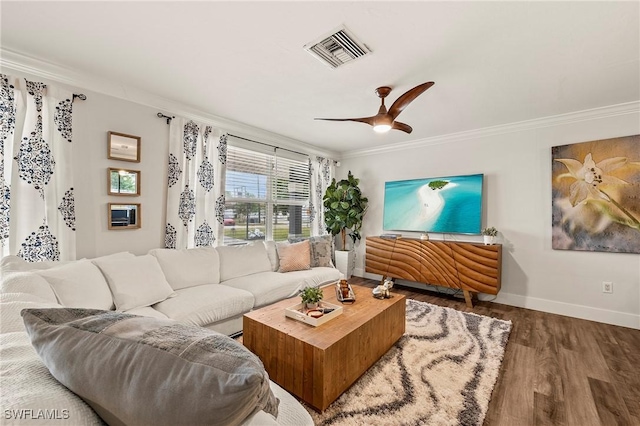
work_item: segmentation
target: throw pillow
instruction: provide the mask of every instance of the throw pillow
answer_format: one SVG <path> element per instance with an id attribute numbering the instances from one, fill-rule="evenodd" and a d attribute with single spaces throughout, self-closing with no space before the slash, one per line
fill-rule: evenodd
<path id="1" fill-rule="evenodd" d="M 321 236 L 316 236 L 308 238 L 311 245 L 311 267 L 334 267 L 332 260 L 332 255 L 333 237 L 330 235 L 325 235 Z M 289 239 L 290 242 L 295 242 L 304 241 L 306 238 L 299 238 L 295 239 Z"/>
<path id="2" fill-rule="evenodd" d="M 279 260 L 279 267 L 278 272 L 289 272 L 303 270 L 307 270 L 311 268 L 310 263 L 311 256 L 310 255 L 310 244 L 308 240 L 292 244 L 288 243 L 277 243 L 277 249 Z"/>
<path id="3" fill-rule="evenodd" d="M 148 425 L 156 424 L 213 425 L 240 424 L 244 419 L 261 410 L 276 416 L 279 402 L 270 389 L 268 376 L 259 358 L 231 338 L 207 329 L 187 326 L 171 320 L 136 316 L 118 312 L 62 308 L 58 309 L 23 309 L 21 313 L 32 344 L 45 365 L 56 379 L 83 399 L 107 424 Z"/>
<path id="4" fill-rule="evenodd" d="M 37 272 L 35 273 L 41 276 L 49 283 L 55 294 L 60 304 L 66 307 L 79 308 L 100 309 L 111 310 L 114 304 L 110 289 L 103 275 L 97 267 L 90 260 L 80 260 L 59 267 Z"/>
<path id="5" fill-rule="evenodd" d="M 117 311 L 125 311 L 139 307 L 149 306 L 176 295 L 168 283 L 156 258 L 150 254 L 131 258 L 103 259 L 94 259 L 94 261 L 102 271 L 111 290 Z"/>

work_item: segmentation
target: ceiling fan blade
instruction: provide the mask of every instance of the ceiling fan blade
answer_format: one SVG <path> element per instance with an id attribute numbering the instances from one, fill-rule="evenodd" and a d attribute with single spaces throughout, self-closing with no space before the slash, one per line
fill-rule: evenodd
<path id="1" fill-rule="evenodd" d="M 411 89 L 398 98 L 392 105 L 389 110 L 389 115 L 394 119 L 414 100 L 428 89 L 436 83 L 432 82 L 426 82 L 415 87 Z"/>
<path id="2" fill-rule="evenodd" d="M 403 131 L 409 134 L 412 132 L 412 127 L 404 123 L 403 123 L 395 121 L 394 122 L 391 128 Z"/>
<path id="3" fill-rule="evenodd" d="M 344 119 L 324 118 L 315 118 L 315 120 L 336 121 L 349 121 L 360 122 L 368 124 L 372 126 L 374 125 L 374 118 L 376 117 L 365 117 L 361 118 L 348 118 Z"/>

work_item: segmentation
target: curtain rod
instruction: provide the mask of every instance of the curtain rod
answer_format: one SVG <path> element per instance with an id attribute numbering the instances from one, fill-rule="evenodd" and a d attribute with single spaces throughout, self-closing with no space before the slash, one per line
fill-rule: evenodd
<path id="1" fill-rule="evenodd" d="M 308 154 L 280 147 L 262 142 L 257 141 L 242 137 L 232 134 L 227 134 L 233 137 L 239 139 L 271 147 L 277 149 L 279 149 L 287 151 L 308 157 Z M 167 124 L 170 124 L 171 120 L 176 116 L 168 116 L 160 112 L 158 112 L 156 117 L 166 119 Z"/>
<path id="2" fill-rule="evenodd" d="M 302 155 L 308 157 L 310 156 L 308 154 L 292 150 L 285 148 L 280 147 L 262 142 L 257 141 L 242 137 L 232 134 L 228 134 L 228 135 L 238 139 L 240 139 L 251 142 L 271 147 L 277 149 L 279 149 L 291 152 Z"/>
<path id="3" fill-rule="evenodd" d="M 174 116 L 168 116 L 160 112 L 158 112 L 157 115 L 158 118 L 161 118 L 166 119 L 167 125 L 169 125 L 172 119 L 176 117 Z"/>

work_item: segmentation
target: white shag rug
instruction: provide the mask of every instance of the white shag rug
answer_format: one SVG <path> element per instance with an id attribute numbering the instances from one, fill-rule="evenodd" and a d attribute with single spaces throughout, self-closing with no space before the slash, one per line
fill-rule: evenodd
<path id="1" fill-rule="evenodd" d="M 511 328 L 511 322 L 451 309 L 413 300 L 407 300 L 406 331 L 404 336 L 346 392 L 333 403 L 321 414 L 307 407 L 317 425 L 482 425 L 498 374 Z"/>

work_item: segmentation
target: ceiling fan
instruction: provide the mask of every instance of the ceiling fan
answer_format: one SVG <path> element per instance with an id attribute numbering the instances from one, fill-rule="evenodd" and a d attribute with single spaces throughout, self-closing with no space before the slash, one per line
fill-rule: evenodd
<path id="1" fill-rule="evenodd" d="M 359 118 L 336 119 L 332 118 L 315 118 L 316 120 L 337 121 L 352 121 L 365 123 L 371 125 L 376 132 L 383 133 L 393 129 L 401 130 L 407 133 L 412 133 L 412 127 L 404 123 L 395 121 L 399 114 L 414 100 L 428 89 L 436 83 L 433 82 L 426 82 L 411 89 L 397 99 L 387 111 L 384 101 L 392 89 L 386 86 L 377 88 L 375 92 L 381 100 L 381 105 L 378 112 L 375 116 Z"/>

